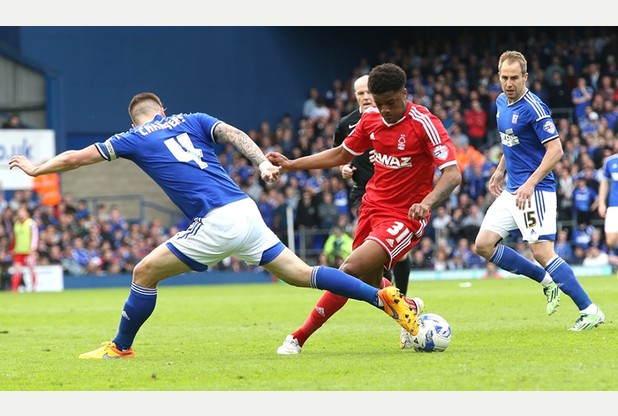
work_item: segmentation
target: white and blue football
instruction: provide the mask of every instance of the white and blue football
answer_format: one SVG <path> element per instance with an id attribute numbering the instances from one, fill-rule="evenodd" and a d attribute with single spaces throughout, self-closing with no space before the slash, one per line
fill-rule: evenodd
<path id="1" fill-rule="evenodd" d="M 428 313 L 418 316 L 419 330 L 417 336 L 409 335 L 409 347 L 419 352 L 442 352 L 449 346 L 451 339 L 451 329 L 449 323 L 442 316 L 432 313 Z"/>

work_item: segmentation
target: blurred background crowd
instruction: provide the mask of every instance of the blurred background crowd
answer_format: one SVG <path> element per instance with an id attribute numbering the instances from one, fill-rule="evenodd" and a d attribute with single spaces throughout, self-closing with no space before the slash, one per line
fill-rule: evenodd
<path id="1" fill-rule="evenodd" d="M 410 100 L 427 107 L 442 120 L 454 143 L 464 180 L 447 202 L 433 212 L 430 224 L 421 243 L 410 253 L 413 270 L 432 270 L 485 269 L 487 277 L 499 277 L 499 272 L 474 253 L 474 239 L 492 198 L 485 187 L 502 153 L 496 128 L 495 99 L 501 92 L 497 71 L 498 55 L 506 49 L 518 49 L 528 58 L 529 88 L 550 106 L 563 144 L 564 156 L 556 168 L 559 219 L 556 252 L 572 265 L 618 265 L 616 253 L 604 243 L 603 220 L 597 214 L 599 179 L 604 158 L 618 152 L 618 35 L 612 30 L 598 32 L 582 28 L 575 33 L 568 31 L 554 38 L 544 37 L 542 32 L 531 30 L 526 37 L 494 38 L 491 48 L 479 48 L 471 41 L 434 42 L 394 39 L 376 56 L 362 58 L 345 79 L 334 79 L 330 88 L 323 90 L 307 84 L 307 97 L 302 108 L 290 108 L 274 125 L 266 121 L 247 132 L 265 152 L 278 151 L 293 159 L 333 147 L 333 132 L 339 119 L 357 108 L 352 87 L 355 79 L 371 70 L 377 63 L 392 62 L 400 65 L 408 74 L 407 89 Z M 6 268 L 10 265 L 10 245 L 16 208 L 26 203 L 40 230 L 38 264 L 61 264 L 67 274 L 106 274 L 129 273 L 137 262 L 156 246 L 188 224 L 183 221 L 170 226 L 157 219 L 150 221 L 128 221 L 116 205 L 97 204 L 93 206 L 79 196 L 63 194 L 61 202 L 54 206 L 43 205 L 36 191 L 0 191 L 0 258 Z M 223 146 L 219 149 L 220 161 L 233 179 L 255 200 L 266 222 L 286 244 L 291 245 L 311 264 L 338 265 L 350 250 L 354 227 L 354 218 L 348 205 L 348 195 L 352 183 L 343 179 L 338 168 L 284 174 L 277 184 L 266 184 L 259 178 L 259 170 L 231 147 Z M 212 269 L 217 270 L 261 270 L 230 258 Z M 15 114 L 2 121 L 2 128 L 27 128 Z M 523 252 L 529 249 L 514 235 L 509 244 Z M 288 225 L 293 227 L 293 241 L 289 241 Z"/>

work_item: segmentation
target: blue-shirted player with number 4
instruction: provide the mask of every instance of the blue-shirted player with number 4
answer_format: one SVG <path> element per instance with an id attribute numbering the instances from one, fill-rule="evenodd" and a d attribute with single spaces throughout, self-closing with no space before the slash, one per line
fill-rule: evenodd
<path id="1" fill-rule="evenodd" d="M 186 230 L 178 233 L 152 251 L 135 266 L 129 295 L 122 310 L 118 332 L 112 341 L 106 342 L 99 348 L 78 356 L 83 359 L 134 358 L 133 343 L 138 331 L 153 312 L 156 304 L 158 283 L 166 278 L 192 271 L 203 271 L 231 255 L 251 264 L 259 264 L 275 276 L 291 285 L 330 291 L 342 296 L 364 301 L 384 311 L 414 336 L 418 331 L 417 318 L 394 286 L 379 290 L 335 268 L 309 266 L 286 247 L 264 222 L 255 203 L 228 175 L 219 162 L 214 149 L 217 143 L 230 143 L 260 169 L 262 180 L 273 181 L 278 180 L 280 168 L 272 165 L 258 147 L 247 134 L 205 113 L 184 113 L 166 116 L 162 102 L 155 94 L 146 92 L 135 95 L 129 103 L 129 113 L 134 124 L 129 131 L 114 135 L 104 142 L 91 145 L 79 151 L 68 150 L 37 166 L 22 155 L 13 156 L 9 161 L 9 168 L 18 168 L 31 176 L 68 171 L 87 165 L 124 158 L 132 161 L 156 182 L 185 215 L 194 222 Z"/>
<path id="2" fill-rule="evenodd" d="M 519 51 L 506 51 L 499 57 L 498 72 L 503 92 L 497 98 L 497 123 L 502 145 L 503 154 L 495 171 L 489 182 L 489 190 L 496 198 L 487 211 L 476 239 L 476 251 L 482 256 L 507 271 L 527 276 L 543 285 L 547 301 L 546 312 L 551 316 L 559 306 L 560 290 L 570 297 L 579 309 L 580 316 L 569 330 L 580 331 L 596 327 L 604 322 L 605 315 L 590 299 L 567 262 L 556 254 L 554 247 L 557 224 L 557 207 L 556 184 L 552 170 L 563 154 L 561 141 L 547 105 L 527 88 L 527 61 Z M 498 243 L 516 229 L 521 232 L 523 240 L 528 242 L 537 265 L 510 248 Z"/>

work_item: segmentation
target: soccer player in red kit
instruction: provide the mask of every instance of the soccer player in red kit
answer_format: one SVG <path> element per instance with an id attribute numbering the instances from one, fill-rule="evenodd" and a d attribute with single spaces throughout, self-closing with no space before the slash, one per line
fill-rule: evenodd
<path id="1" fill-rule="evenodd" d="M 293 171 L 336 167 L 349 163 L 353 157 L 361 155 L 371 146 L 375 151 L 374 174 L 367 184 L 358 215 L 358 223 L 354 238 L 353 251 L 343 262 L 340 269 L 376 287 L 380 287 L 384 270 L 389 269 L 403 257 L 420 241 L 433 209 L 439 206 L 461 182 L 461 174 L 456 161 L 453 144 L 441 121 L 426 108 L 408 101 L 405 87 L 406 77 L 405 71 L 397 65 L 387 63 L 374 67 L 369 74 L 368 86 L 377 107 L 366 109 L 358 124 L 341 145 L 312 155 L 292 160 L 277 152 L 271 152 L 267 156 L 272 163 L 281 167 L 283 171 Z M 287 336 L 283 344 L 277 350 L 278 354 L 299 354 L 306 340 L 346 303 L 346 298 L 326 292 L 320 299 L 305 322 L 298 330 Z M 435 169 L 441 170 L 441 174 L 434 186 Z"/>

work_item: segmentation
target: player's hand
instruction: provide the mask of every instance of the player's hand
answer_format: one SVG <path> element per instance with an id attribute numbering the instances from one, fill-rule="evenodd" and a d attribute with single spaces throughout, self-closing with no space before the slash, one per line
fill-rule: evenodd
<path id="1" fill-rule="evenodd" d="M 495 197 L 497 197 L 503 192 L 504 188 L 505 179 L 504 174 L 496 171 L 491 177 L 488 183 L 488 187 L 487 188 L 491 194 Z"/>
<path id="2" fill-rule="evenodd" d="M 34 169 L 35 167 L 25 156 L 21 155 L 16 155 L 11 157 L 8 163 L 10 170 L 16 167 L 20 169 L 28 175 L 33 176 Z"/>
<path id="3" fill-rule="evenodd" d="M 422 202 L 420 203 L 415 203 L 410 207 L 408 216 L 410 219 L 419 220 L 426 218 L 429 214 L 431 210 L 430 205 Z"/>
<path id="4" fill-rule="evenodd" d="M 286 168 L 290 163 L 289 159 L 284 155 L 278 152 L 270 152 L 266 154 L 266 158 L 274 165 L 277 167 L 281 167 L 281 169 L 285 171 Z"/>
<path id="5" fill-rule="evenodd" d="M 531 197 L 535 188 L 525 183 L 514 193 L 516 205 L 518 209 L 523 210 L 527 208 L 531 208 Z"/>
<path id="6" fill-rule="evenodd" d="M 275 182 L 279 179 L 281 167 L 272 165 L 265 168 L 264 171 L 261 171 L 261 177 L 264 181 L 269 182 Z"/>
<path id="7" fill-rule="evenodd" d="M 342 178 L 347 179 L 348 179 L 352 178 L 353 174 L 356 170 L 356 168 L 349 165 L 343 165 L 342 164 L 341 169 Z"/>
<path id="8" fill-rule="evenodd" d="M 606 216 L 607 208 L 606 204 L 602 203 L 600 203 L 598 207 L 598 213 L 601 218 L 605 218 Z"/>

